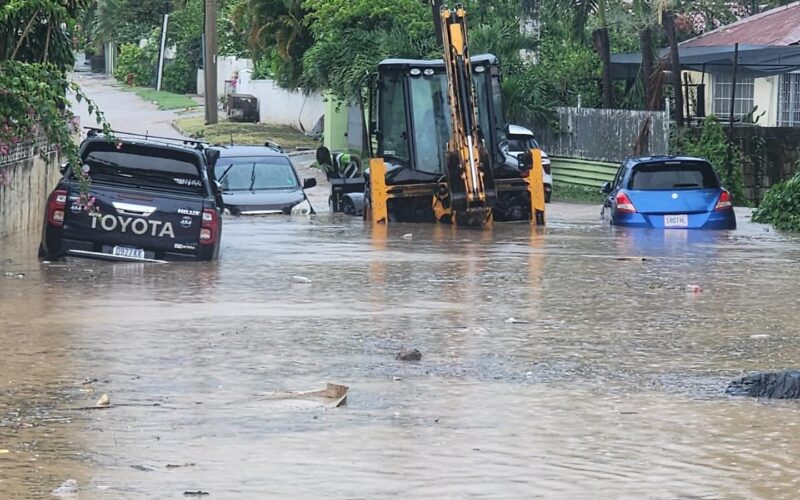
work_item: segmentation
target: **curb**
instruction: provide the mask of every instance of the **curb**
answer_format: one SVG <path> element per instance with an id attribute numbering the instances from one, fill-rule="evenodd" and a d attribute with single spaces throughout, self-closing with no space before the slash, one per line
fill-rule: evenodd
<path id="1" fill-rule="evenodd" d="M 173 129 L 184 138 L 188 140 L 196 140 L 201 141 L 205 138 L 193 138 L 184 130 L 180 126 L 177 122 L 177 120 L 173 120 L 169 123 Z M 313 149 L 306 150 L 291 151 L 284 153 L 289 157 L 297 157 L 311 155 L 315 155 L 316 151 Z"/>

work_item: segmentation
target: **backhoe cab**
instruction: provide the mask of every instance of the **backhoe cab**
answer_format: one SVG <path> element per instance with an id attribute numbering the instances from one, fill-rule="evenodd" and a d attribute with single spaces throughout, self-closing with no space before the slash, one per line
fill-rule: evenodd
<path id="1" fill-rule="evenodd" d="M 392 59 L 381 62 L 373 82 L 369 106 L 373 153 L 369 164 L 364 200 L 364 217 L 374 222 L 442 222 L 471 226 L 483 226 L 494 221 L 529 220 L 543 224 L 544 200 L 540 161 L 534 169 L 537 154 L 526 155 L 515 165 L 508 165 L 499 146 L 505 135 L 499 66 L 496 58 L 490 54 L 469 58 L 466 34 L 466 12 L 460 7 L 454 10 L 442 6 L 441 17 L 445 60 L 416 60 Z"/>

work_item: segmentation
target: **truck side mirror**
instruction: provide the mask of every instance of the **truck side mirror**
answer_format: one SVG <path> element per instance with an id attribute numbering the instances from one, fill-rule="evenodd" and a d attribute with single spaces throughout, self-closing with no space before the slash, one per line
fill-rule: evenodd
<path id="1" fill-rule="evenodd" d="M 303 184 L 303 189 L 309 189 L 314 187 L 318 184 L 316 178 L 311 177 L 313 178 L 308 178 L 304 179 Z"/>
<path id="2" fill-rule="evenodd" d="M 60 172 L 62 175 L 66 174 L 70 167 L 70 163 L 68 162 L 64 162 L 60 167 Z"/>
<path id="3" fill-rule="evenodd" d="M 612 190 L 612 186 L 610 182 L 605 182 L 601 187 L 601 192 L 605 194 L 610 194 Z"/>

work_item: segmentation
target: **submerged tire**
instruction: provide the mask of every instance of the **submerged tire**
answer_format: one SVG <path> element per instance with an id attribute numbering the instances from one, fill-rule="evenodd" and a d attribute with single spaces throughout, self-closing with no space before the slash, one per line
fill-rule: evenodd
<path id="1" fill-rule="evenodd" d="M 342 211 L 345 215 L 352 216 L 357 216 L 357 211 L 354 205 L 352 200 L 349 198 L 344 198 L 342 201 Z"/>

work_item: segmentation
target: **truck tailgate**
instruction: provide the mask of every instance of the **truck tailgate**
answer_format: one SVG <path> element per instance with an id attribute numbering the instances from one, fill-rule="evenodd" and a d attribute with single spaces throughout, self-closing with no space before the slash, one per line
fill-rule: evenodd
<path id="1" fill-rule="evenodd" d="M 92 243 L 93 251 L 111 252 L 115 246 L 151 251 L 157 257 L 165 252 L 193 254 L 198 247 L 203 213 L 203 199 L 186 193 L 156 192 L 148 193 L 115 185 L 109 186 L 93 182 L 90 195 L 95 197 L 95 206 L 100 214 L 93 215 L 80 207 L 77 185 L 70 186 L 64 224 L 64 238 Z"/>

